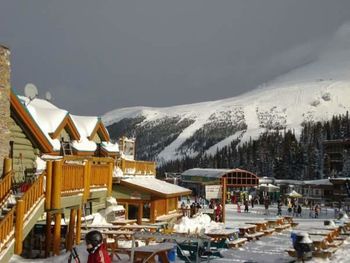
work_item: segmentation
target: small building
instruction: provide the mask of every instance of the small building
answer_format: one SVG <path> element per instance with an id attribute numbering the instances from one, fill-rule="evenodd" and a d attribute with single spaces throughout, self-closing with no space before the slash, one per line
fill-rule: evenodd
<path id="1" fill-rule="evenodd" d="M 191 195 L 191 190 L 172 184 L 166 182 L 155 178 L 155 176 L 126 176 L 128 175 L 113 179 L 117 182 L 113 184 L 113 197 L 115 197 L 120 205 L 124 205 L 126 212 L 126 219 L 136 219 L 139 224 L 148 221 L 152 223 L 159 221 L 167 220 L 173 217 L 179 216 L 177 209 L 178 209 L 178 201 L 180 197 Z"/>

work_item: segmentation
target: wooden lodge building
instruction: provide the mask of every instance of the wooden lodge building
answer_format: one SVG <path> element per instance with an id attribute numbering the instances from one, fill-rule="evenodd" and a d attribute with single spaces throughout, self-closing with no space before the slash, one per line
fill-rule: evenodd
<path id="1" fill-rule="evenodd" d="M 110 141 L 109 133 L 99 117 L 91 116 L 77 116 L 57 107 L 50 102 L 42 99 L 17 96 L 10 87 L 10 52 L 6 47 L 0 46 L 0 122 L 0 163 L 4 164 L 0 178 L 0 262 L 7 262 L 13 254 L 24 255 L 24 241 L 33 230 L 38 221 L 44 222 L 45 243 L 45 256 L 58 255 L 63 247 L 70 251 L 75 244 L 80 244 L 81 235 L 80 231 L 84 212 L 94 213 L 106 207 L 106 198 L 112 196 L 125 206 L 127 218 L 136 218 L 139 224 L 145 221 L 154 222 L 176 216 L 178 197 L 190 194 L 190 190 L 169 184 L 155 178 L 155 163 L 134 160 L 135 141 L 122 137 L 119 142 L 114 143 Z M 62 232 L 62 215 L 69 219 L 69 224 L 65 226 L 66 233 Z"/>

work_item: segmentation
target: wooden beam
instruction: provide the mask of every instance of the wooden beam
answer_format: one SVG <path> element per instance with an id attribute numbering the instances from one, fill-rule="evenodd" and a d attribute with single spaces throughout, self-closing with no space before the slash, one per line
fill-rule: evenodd
<path id="1" fill-rule="evenodd" d="M 155 223 L 155 217 L 156 219 L 155 211 L 156 211 L 155 207 L 156 203 L 155 200 L 152 200 L 150 203 L 150 223 Z"/>
<path id="2" fill-rule="evenodd" d="M 45 246 L 45 257 L 49 257 L 52 247 L 52 235 L 51 228 L 52 216 L 50 212 L 47 212 L 46 215 L 46 229 Z"/>
<path id="3" fill-rule="evenodd" d="M 62 173 L 62 161 L 60 160 L 55 160 L 53 166 L 52 191 L 51 208 L 54 209 L 60 209 L 61 207 L 61 187 L 62 181 L 61 183 Z"/>
<path id="4" fill-rule="evenodd" d="M 54 256 L 59 255 L 60 251 L 61 239 L 61 213 L 56 213 L 58 214 L 54 214 L 55 223 L 54 227 L 53 240 L 53 252 Z"/>
<path id="5" fill-rule="evenodd" d="M 75 244 L 78 245 L 80 244 L 81 236 L 81 224 L 82 210 L 80 206 L 78 209 L 77 207 L 77 211 L 76 226 L 76 239 Z"/>
<path id="6" fill-rule="evenodd" d="M 109 165 L 109 171 L 108 182 L 108 186 L 107 184 L 108 190 L 107 195 L 110 196 L 112 195 L 113 178 L 114 164 L 114 162 L 110 162 Z"/>
<path id="7" fill-rule="evenodd" d="M 46 184 L 45 201 L 45 209 L 48 210 L 51 208 L 51 204 L 52 190 L 52 161 L 47 161 L 46 164 Z"/>
<path id="8" fill-rule="evenodd" d="M 227 179 L 228 178 L 224 177 L 222 179 L 222 221 L 225 222 L 225 214 L 226 214 L 225 212 L 226 200 L 227 192 L 226 194 L 227 190 Z"/>
<path id="9" fill-rule="evenodd" d="M 73 246 L 74 242 L 74 231 L 75 225 L 76 209 L 71 209 L 70 212 L 70 219 L 69 224 L 68 235 L 67 239 L 66 246 L 67 251 L 72 251 Z"/>
<path id="10" fill-rule="evenodd" d="M 138 213 L 137 220 L 137 224 L 142 225 L 143 211 L 143 203 L 140 203 L 138 207 Z"/>

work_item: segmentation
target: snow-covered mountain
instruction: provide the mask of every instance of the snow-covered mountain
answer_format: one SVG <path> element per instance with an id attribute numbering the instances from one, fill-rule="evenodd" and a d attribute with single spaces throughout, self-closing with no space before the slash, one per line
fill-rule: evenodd
<path id="1" fill-rule="evenodd" d="M 294 129 L 296 133 L 300 132 L 302 122 L 307 121 L 318 121 L 327 120 L 336 114 L 342 114 L 350 109 L 350 25 L 343 25 L 316 60 L 279 77 L 250 92 L 228 99 L 164 108 L 137 107 L 117 109 L 104 114 L 103 120 L 110 132 L 111 138 L 117 138 L 123 134 L 136 136 L 140 158 L 153 159 L 164 161 L 183 157 L 185 155 L 194 156 L 200 153 L 213 153 L 234 140 L 245 141 L 259 136 L 259 134 L 267 130 L 284 129 Z"/>

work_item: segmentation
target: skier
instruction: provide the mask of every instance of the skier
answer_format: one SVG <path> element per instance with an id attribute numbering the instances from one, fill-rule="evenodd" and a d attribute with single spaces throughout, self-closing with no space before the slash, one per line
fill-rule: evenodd
<path id="1" fill-rule="evenodd" d="M 105 244 L 103 243 L 103 239 L 102 235 L 99 231 L 95 230 L 92 230 L 86 234 L 85 239 L 87 247 L 87 250 L 89 254 L 87 263 L 111 263 L 111 260 L 108 254 Z"/>

